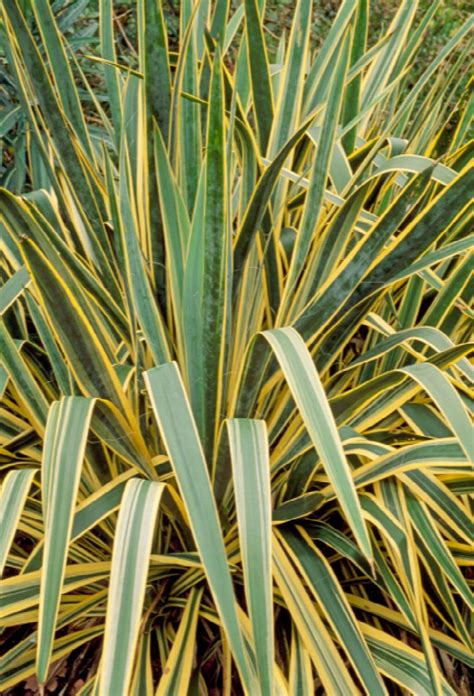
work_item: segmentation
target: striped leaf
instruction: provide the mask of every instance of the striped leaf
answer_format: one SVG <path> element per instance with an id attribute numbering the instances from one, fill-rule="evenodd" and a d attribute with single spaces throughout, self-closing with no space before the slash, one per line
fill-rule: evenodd
<path id="1" fill-rule="evenodd" d="M 382 673 L 387 676 L 400 686 L 422 696 L 429 696 L 433 694 L 432 687 L 423 654 L 407 645 L 403 642 L 378 629 L 362 623 L 362 630 L 372 651 L 377 665 Z M 443 679 L 442 690 L 443 696 L 454 696 L 455 692 Z"/>
<path id="2" fill-rule="evenodd" d="M 5 478 L 2 484 L 1 490 L 0 523 L 2 531 L 0 542 L 0 574 L 2 574 L 24 505 L 34 477 L 36 473 L 36 469 L 22 469 L 10 471 Z"/>
<path id="3" fill-rule="evenodd" d="M 333 484 L 342 508 L 361 549 L 370 561 L 372 555 L 369 538 L 347 461 L 345 457 L 335 422 L 320 380 L 310 355 L 303 341 L 294 329 L 275 329 L 264 333 L 277 358 L 315 448 L 321 458 L 328 476 Z"/>
<path id="4" fill-rule="evenodd" d="M 42 468 L 42 494 L 44 525 L 44 569 L 41 579 L 37 657 L 37 672 L 40 683 L 44 683 L 47 679 L 52 651 L 60 597 L 66 566 L 68 546 L 72 530 L 74 509 L 77 496 L 86 444 L 95 400 L 78 397 L 66 397 L 60 401 L 52 404 L 49 411 L 45 435 L 45 441 Z"/>
<path id="5" fill-rule="evenodd" d="M 147 372 L 145 378 L 154 413 L 159 425 L 189 517 L 194 537 L 218 611 L 244 685 L 250 688 L 254 680 L 249 664 L 236 611 L 236 603 L 216 506 L 213 496 L 207 467 L 196 426 L 178 369 L 175 363 L 170 363 Z"/>
<path id="6" fill-rule="evenodd" d="M 327 617 L 341 644 L 359 677 L 367 694 L 387 694 L 386 690 L 377 670 L 357 623 L 338 581 L 321 553 L 313 543 L 305 531 L 299 529 L 300 534 L 288 532 L 283 532 L 283 539 L 286 547 L 290 552 L 292 561 L 300 570 L 306 579 L 323 613 Z"/>
<path id="7" fill-rule="evenodd" d="M 273 117 L 273 97 L 269 71 L 269 65 L 263 32 L 259 5 L 256 0 L 245 0 L 245 20 L 249 69 L 251 78 L 252 92 L 255 105 L 255 116 L 257 123 L 260 147 L 263 153 L 265 152 L 270 134 Z"/>
<path id="8" fill-rule="evenodd" d="M 198 590 L 191 590 L 176 636 L 156 692 L 156 696 L 165 696 L 169 694 L 178 694 L 187 692 L 189 688 L 195 650 L 196 629 L 199 615 L 199 609 L 202 593 L 202 588 Z"/>
<path id="9" fill-rule="evenodd" d="M 4 314 L 7 310 L 23 292 L 24 288 L 30 283 L 30 278 L 26 268 L 23 266 L 13 274 L 0 288 L 0 316 Z"/>
<path id="10" fill-rule="evenodd" d="M 305 590 L 301 581 L 292 567 L 279 543 L 274 538 L 273 571 L 276 582 L 291 615 L 294 623 L 310 656 L 319 678 L 327 692 L 340 695 L 357 692 L 357 688 L 339 654 L 330 634 L 315 608 L 313 603 Z"/>
<path id="11" fill-rule="evenodd" d="M 207 457 L 211 455 L 216 435 L 216 418 L 221 406 L 223 369 L 222 354 L 226 337 L 226 326 L 228 319 L 228 282 L 230 233 L 226 199 L 227 193 L 225 147 L 225 125 L 224 102 L 221 58 L 218 49 L 214 58 L 211 80 L 207 130 L 206 158 L 202 175 L 202 201 L 198 192 L 187 256 L 183 295 L 183 330 L 185 342 L 186 372 L 194 413 Z"/>
<path id="12" fill-rule="evenodd" d="M 104 637 L 104 644 L 99 676 L 101 693 L 127 693 L 132 677 L 134 661 L 140 630 L 148 571 L 157 513 L 164 487 L 162 483 L 133 479 L 127 483 L 121 503 L 112 556 L 112 563 Z"/>
<path id="13" fill-rule="evenodd" d="M 260 688 L 262 694 L 272 695 L 273 667 L 274 658 L 273 649 L 273 614 L 271 564 L 271 495 L 269 477 L 268 441 L 264 422 L 247 419 L 232 419 L 227 421 L 233 472 L 235 498 L 246 595 L 252 627 Z"/>

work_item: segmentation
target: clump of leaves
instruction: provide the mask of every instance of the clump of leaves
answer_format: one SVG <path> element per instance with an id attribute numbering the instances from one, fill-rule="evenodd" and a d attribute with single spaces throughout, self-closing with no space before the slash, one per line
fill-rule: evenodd
<path id="1" fill-rule="evenodd" d="M 6 691 L 33 675 L 44 685 L 53 665 L 67 665 L 86 645 L 88 658 L 81 694 L 171 693 L 276 694 L 455 694 L 473 662 L 469 633 L 471 544 L 472 432 L 469 416 L 472 238 L 469 234 L 469 196 L 474 183 L 467 132 L 471 108 L 457 89 L 464 77 L 471 20 L 463 25 L 406 93 L 402 88 L 417 57 L 431 13 L 412 31 L 417 2 L 402 1 L 387 35 L 368 49 L 368 1 L 345 0 L 316 56 L 310 50 L 311 0 L 299 1 L 289 36 L 280 43 L 276 63 L 269 63 L 259 3 L 247 0 L 230 16 L 228 2 L 180 4 L 178 51 L 170 50 L 161 3 L 138 1 L 138 65 L 133 71 L 117 59 L 111 0 L 100 2 L 100 50 L 95 57 L 108 94 L 100 98 L 73 55 L 48 3 L 35 0 L 28 18 L 17 0 L 3 0 L 2 12 L 18 97 L 27 119 L 27 195 L 0 190 L 3 285 L 0 292 L 2 525 L 3 627 L 2 689 Z M 442 137 L 454 116 L 446 97 L 458 93 L 456 126 L 449 139 Z"/>

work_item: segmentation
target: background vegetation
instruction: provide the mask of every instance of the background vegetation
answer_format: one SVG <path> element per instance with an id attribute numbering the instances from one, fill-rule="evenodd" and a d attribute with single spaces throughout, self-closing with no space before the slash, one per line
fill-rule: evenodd
<path id="1" fill-rule="evenodd" d="M 4 39 L 0 43 L 0 104 L 2 111 L 0 119 L 0 181 L 9 181 L 9 188 L 19 192 L 29 183 L 24 179 L 25 165 L 20 165 L 17 176 L 12 178 L 10 170 L 16 161 L 24 159 L 24 123 L 21 112 L 18 108 L 18 98 L 16 86 L 8 64 Z M 104 76 L 89 62 L 81 59 L 81 55 L 93 53 L 97 48 L 99 41 L 99 0 L 56 0 L 50 4 L 56 12 L 62 30 L 96 89 L 101 85 Z M 442 0 L 419 49 L 411 73 L 412 77 L 418 77 L 445 44 L 468 18 L 472 9 L 469 0 Z M 136 0 L 122 0 L 115 4 L 116 49 L 122 63 L 136 68 L 138 57 L 135 49 L 137 40 L 136 11 Z M 266 4 L 264 28 L 266 33 L 266 41 L 271 58 L 275 57 L 279 38 L 284 32 L 289 33 L 295 9 L 295 0 L 268 0 Z M 327 34 L 341 4 L 341 0 L 322 0 L 313 5 L 310 39 L 313 50 L 321 46 Z M 380 2 L 372 2 L 368 39 L 369 45 L 373 45 L 386 32 L 399 4 L 397 0 L 384 0 Z M 163 3 L 163 12 L 166 19 L 170 46 L 176 45 L 179 37 L 179 0 L 170 0 Z M 414 22 L 417 24 L 432 4 L 432 0 L 419 0 Z M 24 7 L 28 11 L 30 2 L 24 2 Z M 240 4 L 233 2 L 234 9 Z"/>
<path id="2" fill-rule="evenodd" d="M 4 163 L 0 193 L 0 469 L 2 476 L 0 562 L 2 581 L 0 687 L 3 693 L 257 695 L 468 694 L 472 665 L 472 397 L 472 189 L 472 96 L 469 67 L 473 21 L 462 7 L 435 2 L 368 3 L 362 0 L 331 4 L 300 0 L 294 12 L 268 4 L 263 25 L 258 3 L 131 3 L 4 0 L 2 6 Z M 435 27 L 453 10 L 453 26 Z"/>

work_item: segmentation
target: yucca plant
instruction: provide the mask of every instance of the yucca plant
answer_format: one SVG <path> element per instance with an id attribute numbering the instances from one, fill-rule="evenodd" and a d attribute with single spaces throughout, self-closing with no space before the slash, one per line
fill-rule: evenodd
<path id="1" fill-rule="evenodd" d="M 56 21 L 48 0 L 32 0 L 26 17 L 19 0 L 3 0 L 2 13 L 10 66 L 26 121 L 27 175 L 24 196 L 0 190 L 3 285 L 0 289 L 2 529 L 2 692 L 34 676 L 40 686 L 59 673 L 69 694 L 80 676 L 82 694 L 263 694 L 467 694 L 466 674 L 473 663 L 470 640 L 473 436 L 469 416 L 472 244 L 469 199 L 474 186 L 469 130 L 473 106 L 466 75 L 471 18 L 410 87 L 411 71 L 438 1 L 415 26 L 416 0 L 402 1 L 387 36 L 368 46 L 369 0 L 345 0 L 317 56 L 311 52 L 311 0 L 298 0 L 290 36 L 284 36 L 270 61 L 263 31 L 264 2 L 245 0 L 232 14 L 229 2 L 180 2 L 178 51 L 170 49 L 160 0 L 137 1 L 137 62 L 134 68 L 117 61 L 112 0 L 100 0 L 100 50 L 92 57 L 102 78 L 91 84 Z"/>

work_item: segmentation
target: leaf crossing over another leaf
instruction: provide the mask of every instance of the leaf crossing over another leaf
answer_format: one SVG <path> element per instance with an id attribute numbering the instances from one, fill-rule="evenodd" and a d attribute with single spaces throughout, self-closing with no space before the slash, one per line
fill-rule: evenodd
<path id="1" fill-rule="evenodd" d="M 3 315 L 13 303 L 19 297 L 30 282 L 30 278 L 27 270 L 23 265 L 13 276 L 12 275 L 0 289 L 0 315 Z"/>
<path id="2" fill-rule="evenodd" d="M 274 329 L 263 334 L 271 346 L 277 358 L 315 448 L 320 456 L 328 476 L 331 480 L 347 519 L 364 555 L 371 561 L 372 553 L 369 538 L 354 485 L 333 416 L 319 378 L 310 355 L 302 339 L 294 329 Z"/>
<path id="3" fill-rule="evenodd" d="M 283 531 L 281 540 L 292 561 L 300 570 L 308 581 L 311 591 L 316 598 L 321 609 L 328 619 L 342 646 L 363 684 L 367 694 L 387 694 L 386 690 L 382 680 L 377 672 L 375 664 L 350 608 L 341 590 L 339 582 L 330 569 L 325 559 L 304 530 L 298 529 L 299 534 Z"/>
<path id="4" fill-rule="evenodd" d="M 184 693 L 189 687 L 191 678 L 196 628 L 199 616 L 199 608 L 202 595 L 202 588 L 198 590 L 191 590 L 187 604 L 180 623 L 178 631 L 156 692 L 156 696 L 165 696 L 171 693 Z"/>
<path id="5" fill-rule="evenodd" d="M 314 666 L 325 689 L 339 696 L 350 693 L 357 693 L 357 688 L 345 664 L 340 655 L 330 634 L 309 597 L 301 581 L 289 561 L 278 541 L 273 539 L 273 571 L 276 583 L 284 599 L 294 623 L 308 652 Z"/>
<path id="6" fill-rule="evenodd" d="M 145 380 L 155 416 L 158 422 L 189 517 L 194 537 L 219 614 L 244 685 L 251 692 L 255 678 L 251 670 L 236 612 L 236 602 L 225 551 L 223 539 L 206 463 L 196 427 L 179 372 L 175 363 L 169 363 L 145 373 Z"/>

